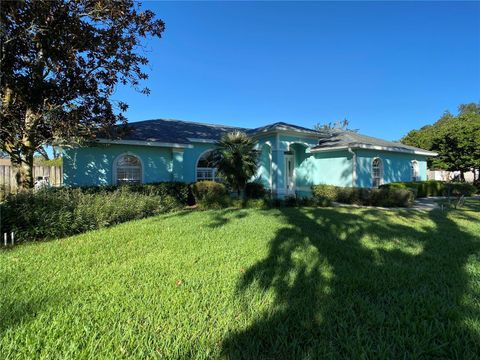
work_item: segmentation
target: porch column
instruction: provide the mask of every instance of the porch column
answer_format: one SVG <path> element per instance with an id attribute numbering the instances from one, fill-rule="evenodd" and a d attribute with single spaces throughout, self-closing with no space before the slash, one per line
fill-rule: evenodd
<path id="1" fill-rule="evenodd" d="M 177 182 L 183 182 L 184 180 L 184 169 L 183 165 L 184 155 L 184 149 L 182 148 L 172 148 L 172 181 Z"/>
<path id="2" fill-rule="evenodd" d="M 272 191 L 273 195 L 284 195 L 285 191 L 284 156 L 284 150 L 272 149 Z"/>

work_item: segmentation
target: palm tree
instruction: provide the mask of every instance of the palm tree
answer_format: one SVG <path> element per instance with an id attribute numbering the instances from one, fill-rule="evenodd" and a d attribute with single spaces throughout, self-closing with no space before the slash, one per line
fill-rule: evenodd
<path id="1" fill-rule="evenodd" d="M 258 158 L 259 152 L 255 149 L 256 143 L 253 139 L 243 132 L 237 131 L 225 134 L 218 143 L 218 148 L 211 153 L 211 161 L 214 167 L 218 168 L 218 173 L 232 189 L 236 190 L 239 198 L 242 190 L 244 190 L 248 181 L 256 174 Z"/>

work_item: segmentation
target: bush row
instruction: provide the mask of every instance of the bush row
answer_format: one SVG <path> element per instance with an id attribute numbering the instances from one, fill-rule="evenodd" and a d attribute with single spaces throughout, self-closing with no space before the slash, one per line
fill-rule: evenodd
<path id="1" fill-rule="evenodd" d="M 461 196 L 459 195 L 469 196 L 473 195 L 477 190 L 475 186 L 469 183 L 449 182 L 430 180 L 429 181 L 411 182 L 397 182 L 385 184 L 380 186 L 381 189 L 409 189 L 413 191 L 418 198 L 433 196 Z"/>
<path id="2" fill-rule="evenodd" d="M 370 206 L 395 207 L 411 207 L 415 198 L 414 193 L 410 189 L 396 188 L 384 188 L 380 189 L 339 187 L 330 185 L 314 185 L 312 188 L 312 193 L 318 204 L 324 203 L 327 204 L 334 201 L 340 203 Z"/>
<path id="3" fill-rule="evenodd" d="M 188 185 L 177 183 L 160 183 L 136 186 L 72 188 L 47 189 L 36 192 L 30 191 L 8 196 L 5 201 L 0 204 L 1 224 L 1 233 L 14 231 L 16 241 L 37 240 L 55 238 L 81 233 L 89 230 L 96 229 L 127 221 L 182 208 L 190 201 L 191 195 Z"/>
<path id="4" fill-rule="evenodd" d="M 196 203 L 200 209 L 212 209 L 230 207 L 242 208 L 246 207 L 261 208 L 288 206 L 330 206 L 333 201 L 350 204 L 390 207 L 410 207 L 414 200 L 414 195 L 423 196 L 454 195 L 459 194 L 470 195 L 476 191 L 472 185 L 463 183 L 444 183 L 436 181 L 409 183 L 393 183 L 385 185 L 378 189 L 354 188 L 345 188 L 327 185 L 312 186 L 313 198 L 288 197 L 282 200 L 269 198 L 264 187 L 258 183 L 248 183 L 245 193 L 247 199 L 237 199 L 230 197 L 224 185 L 220 183 L 209 181 L 204 181 L 190 185 L 183 183 L 163 183 L 138 185 L 48 189 L 37 192 L 25 192 L 9 196 L 0 205 L 1 221 L 0 225 L 1 233 L 14 231 L 18 241 L 58 238 L 108 226 L 130 220 L 179 209 Z"/>

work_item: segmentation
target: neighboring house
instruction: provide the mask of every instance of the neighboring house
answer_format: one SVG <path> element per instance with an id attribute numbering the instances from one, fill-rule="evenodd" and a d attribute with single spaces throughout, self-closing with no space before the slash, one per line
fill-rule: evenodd
<path id="1" fill-rule="evenodd" d="M 437 155 L 432 152 L 343 130 L 318 131 L 281 122 L 254 129 L 249 129 L 174 120 L 150 120 L 130 124 L 132 131 L 119 139 L 97 139 L 91 146 L 64 149 L 64 184 L 82 186 L 127 183 L 146 183 L 168 181 L 191 182 L 217 179 L 216 169 L 208 163 L 208 154 L 216 147 L 216 143 L 223 134 L 237 130 L 246 132 L 257 140 L 260 155 L 257 179 L 279 197 L 296 194 L 303 196 L 308 194 L 313 184 L 328 184 L 349 187 L 375 187 L 384 183 L 399 181 L 426 180 L 426 157 Z"/>

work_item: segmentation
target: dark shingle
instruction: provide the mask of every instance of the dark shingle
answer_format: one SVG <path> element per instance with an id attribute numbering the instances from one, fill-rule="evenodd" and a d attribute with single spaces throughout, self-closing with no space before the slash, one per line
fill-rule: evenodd
<path id="1" fill-rule="evenodd" d="M 312 149 L 324 149 L 334 147 L 343 147 L 347 146 L 354 147 L 360 145 L 364 145 L 386 147 L 399 151 L 425 151 L 425 150 L 407 145 L 397 142 L 389 141 L 369 136 L 346 130 L 326 130 L 321 132 L 319 144 Z"/>
<path id="2" fill-rule="evenodd" d="M 223 134 L 237 130 L 242 131 L 247 131 L 247 129 L 222 125 L 209 124 L 176 120 L 157 119 L 155 120 L 149 120 L 131 123 L 127 124 L 129 129 L 125 135 L 121 136 L 121 140 L 130 140 L 155 142 L 176 143 L 186 144 L 190 143 L 189 138 L 193 138 L 207 140 L 211 139 L 216 140 L 220 139 Z"/>
<path id="3" fill-rule="evenodd" d="M 312 135 L 317 135 L 319 139 L 319 144 L 313 148 L 319 150 L 334 147 L 342 147 L 360 145 L 367 145 L 387 147 L 395 151 L 408 151 L 410 152 L 422 150 L 417 148 L 390 141 L 363 135 L 355 132 L 343 130 L 325 130 L 319 131 L 283 122 L 278 122 L 264 126 L 252 129 L 222 125 L 210 124 L 178 120 L 160 119 L 128 123 L 128 132 L 121 136 L 115 137 L 125 140 L 188 144 L 192 142 L 188 139 L 218 140 L 226 133 L 234 131 L 242 131 L 252 135 L 257 135 L 272 131 L 298 131 Z"/>

